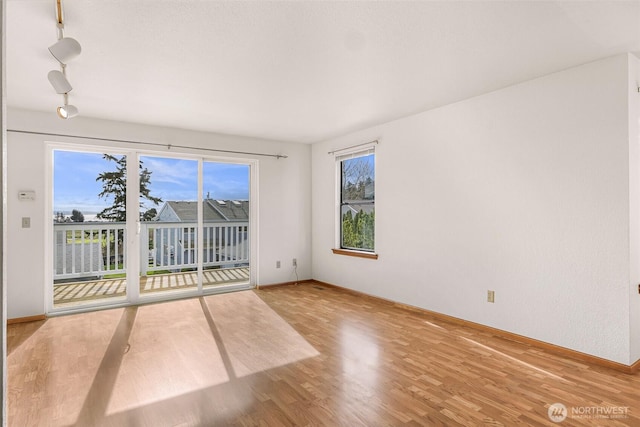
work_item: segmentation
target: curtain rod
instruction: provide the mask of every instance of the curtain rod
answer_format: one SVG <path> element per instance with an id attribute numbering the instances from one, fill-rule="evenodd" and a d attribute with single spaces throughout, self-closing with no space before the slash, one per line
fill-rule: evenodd
<path id="1" fill-rule="evenodd" d="M 64 137 L 86 139 L 109 142 L 118 142 L 161 147 L 165 147 L 169 150 L 172 148 L 181 148 L 193 150 L 216 152 L 236 154 L 254 155 L 256 156 L 273 157 L 277 159 L 289 157 L 287 155 L 277 154 L 272 154 L 249 152 L 229 150 L 193 147 L 179 145 L 155 143 L 130 140 L 107 138 L 61 134 L 21 130 L 7 129 L 7 132 L 38 135 L 60 137 Z"/>
<path id="2" fill-rule="evenodd" d="M 328 152 L 329 155 L 333 154 L 350 149 L 362 146 L 373 144 L 379 144 L 379 142 L 377 139 L 375 140 L 364 143 L 354 145 L 338 149 L 331 151 Z"/>

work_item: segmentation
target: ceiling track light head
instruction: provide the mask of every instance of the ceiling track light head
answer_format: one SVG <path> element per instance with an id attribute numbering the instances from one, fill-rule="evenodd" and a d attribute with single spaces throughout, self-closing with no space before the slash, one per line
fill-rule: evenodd
<path id="1" fill-rule="evenodd" d="M 79 113 L 78 109 L 74 105 L 70 105 L 66 104 L 65 105 L 57 108 L 57 113 L 60 119 L 69 119 L 74 117 L 78 115 Z"/>
<path id="2" fill-rule="evenodd" d="M 54 44 L 49 47 L 49 51 L 58 62 L 63 65 L 67 64 L 71 60 L 77 56 L 81 53 L 81 46 L 78 41 L 72 38 L 68 37 L 63 37 Z"/>
<path id="3" fill-rule="evenodd" d="M 68 80 L 62 72 L 57 70 L 51 70 L 48 74 L 48 78 L 56 93 L 61 94 L 65 94 L 71 91 L 72 87 Z"/>

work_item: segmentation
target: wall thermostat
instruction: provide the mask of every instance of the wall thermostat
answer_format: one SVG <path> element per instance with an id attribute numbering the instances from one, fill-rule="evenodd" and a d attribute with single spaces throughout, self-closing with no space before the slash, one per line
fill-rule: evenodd
<path id="1" fill-rule="evenodd" d="M 35 191 L 29 191 L 31 190 L 27 191 L 19 191 L 18 196 L 19 200 L 35 200 L 35 195 L 36 195 Z"/>

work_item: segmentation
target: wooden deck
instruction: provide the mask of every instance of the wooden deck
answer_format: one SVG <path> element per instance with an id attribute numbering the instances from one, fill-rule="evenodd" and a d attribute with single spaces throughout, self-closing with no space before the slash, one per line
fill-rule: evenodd
<path id="1" fill-rule="evenodd" d="M 61 307 L 110 298 L 124 298 L 126 294 L 126 278 L 116 278 L 114 279 L 100 279 L 89 281 L 65 283 L 54 285 L 54 307 Z M 181 273 L 163 274 L 140 277 L 140 294 L 146 294 L 170 291 L 193 289 L 197 288 L 197 272 L 182 272 Z M 203 275 L 203 288 L 208 288 L 230 284 L 249 283 L 249 267 L 204 270 Z"/>

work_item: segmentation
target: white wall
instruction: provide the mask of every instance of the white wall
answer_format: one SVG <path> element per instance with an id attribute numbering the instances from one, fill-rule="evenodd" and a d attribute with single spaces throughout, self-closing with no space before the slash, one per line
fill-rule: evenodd
<path id="1" fill-rule="evenodd" d="M 629 90 L 627 54 L 577 67 L 491 93 L 314 145 L 312 151 L 312 192 L 313 278 L 356 290 L 505 330 L 621 363 L 630 364 L 630 229 L 628 104 Z M 333 254 L 335 210 L 335 164 L 329 150 L 377 139 L 376 202 L 376 248 L 379 260 L 361 259 Z M 496 291 L 496 303 L 486 303 L 487 289 Z M 634 357 L 638 357 L 636 340 Z"/>
<path id="2" fill-rule="evenodd" d="M 629 88 L 629 138 L 630 202 L 630 304 L 630 364 L 640 359 L 640 294 L 639 290 L 640 282 L 640 90 L 640 60 L 633 55 L 629 55 L 629 72 L 628 76 Z"/>
<path id="3" fill-rule="evenodd" d="M 258 159 L 258 201 L 259 205 L 258 232 L 259 255 L 257 284 L 279 283 L 295 280 L 291 259 L 297 257 L 299 279 L 311 278 L 310 221 L 310 147 L 306 145 L 131 124 L 78 117 L 68 121 L 58 120 L 54 111 L 48 114 L 16 110 L 8 110 L 8 129 L 154 142 L 157 143 L 289 155 L 287 159 L 260 157 L 224 155 L 224 157 Z M 23 317 L 45 313 L 44 237 L 46 221 L 51 221 L 51 215 L 45 206 L 45 193 L 51 189 L 50 177 L 45 176 L 45 141 L 78 143 L 83 146 L 96 145 L 141 149 L 136 145 L 52 137 L 8 132 L 8 230 L 7 279 L 8 318 Z M 18 201 L 17 195 L 19 190 L 36 190 L 36 201 Z M 21 217 L 31 217 L 31 229 L 21 229 Z M 202 152 L 185 150 L 173 147 L 170 152 L 178 155 L 182 153 L 198 154 Z M 282 260 L 282 268 L 275 269 L 276 260 Z M 217 153 L 205 153 L 207 157 Z M 162 148 L 157 148 L 161 152 L 167 152 Z"/>

